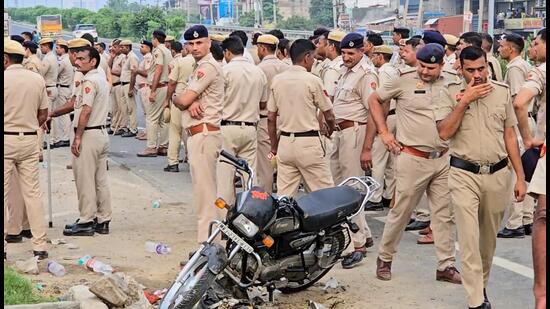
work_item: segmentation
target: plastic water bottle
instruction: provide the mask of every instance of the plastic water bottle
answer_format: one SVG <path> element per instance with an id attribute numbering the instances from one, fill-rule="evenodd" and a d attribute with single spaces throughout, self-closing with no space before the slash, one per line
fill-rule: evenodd
<path id="1" fill-rule="evenodd" d="M 147 241 L 145 244 L 145 249 L 149 252 L 156 253 L 160 255 L 165 255 L 170 253 L 171 252 L 171 248 L 164 244 L 160 243 L 156 243 L 151 241 Z"/>
<path id="2" fill-rule="evenodd" d="M 93 258 L 90 255 L 87 255 L 82 257 L 77 261 L 78 266 L 79 265 L 86 265 L 87 261 Z"/>
<path id="3" fill-rule="evenodd" d="M 152 206 L 152 208 L 157 209 L 155 208 L 160 208 L 161 202 L 162 204 L 162 199 L 160 198 L 158 199 L 153 201 Z"/>
<path id="4" fill-rule="evenodd" d="M 97 260 L 89 255 L 86 255 L 78 260 L 78 265 L 82 265 L 84 266 L 89 270 L 91 270 L 98 273 L 107 274 L 105 275 L 110 274 L 113 272 L 113 268 L 109 265 Z"/>
<path id="5" fill-rule="evenodd" d="M 66 271 L 63 265 L 60 264 L 55 261 L 49 261 L 47 265 L 47 270 L 55 276 L 60 277 L 64 276 L 66 273 Z"/>

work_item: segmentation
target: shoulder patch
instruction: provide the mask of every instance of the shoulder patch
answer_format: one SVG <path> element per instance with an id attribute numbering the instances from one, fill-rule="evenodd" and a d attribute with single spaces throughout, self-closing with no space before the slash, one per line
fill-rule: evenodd
<path id="1" fill-rule="evenodd" d="M 458 72 L 455 70 L 447 68 L 444 68 L 443 71 L 449 74 L 456 75 L 458 75 Z"/>
<path id="2" fill-rule="evenodd" d="M 400 68 L 398 69 L 400 76 L 406 74 L 414 72 L 416 72 L 416 68 L 414 67 L 407 67 L 405 68 Z"/>

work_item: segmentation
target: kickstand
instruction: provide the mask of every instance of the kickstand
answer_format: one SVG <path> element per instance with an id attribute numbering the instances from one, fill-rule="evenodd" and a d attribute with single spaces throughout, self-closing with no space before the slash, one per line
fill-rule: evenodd
<path id="1" fill-rule="evenodd" d="M 269 302 L 273 302 L 274 301 L 274 297 L 273 297 L 275 289 L 276 289 L 274 284 L 272 283 L 271 283 L 267 285 L 267 289 L 269 296 L 268 295 L 269 299 Z"/>

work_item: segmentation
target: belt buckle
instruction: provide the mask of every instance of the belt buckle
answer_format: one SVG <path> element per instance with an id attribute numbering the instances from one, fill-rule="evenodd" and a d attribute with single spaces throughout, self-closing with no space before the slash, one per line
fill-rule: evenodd
<path id="1" fill-rule="evenodd" d="M 441 151 L 432 151 L 431 153 L 430 151 L 428 158 L 431 159 L 435 159 L 440 157 L 441 155 Z"/>
<path id="2" fill-rule="evenodd" d="M 479 174 L 490 174 L 490 170 L 491 166 L 489 165 L 481 165 L 479 169 Z"/>

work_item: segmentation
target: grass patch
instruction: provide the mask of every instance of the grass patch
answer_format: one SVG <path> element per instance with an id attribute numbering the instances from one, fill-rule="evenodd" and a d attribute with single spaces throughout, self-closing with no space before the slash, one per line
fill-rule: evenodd
<path id="1" fill-rule="evenodd" d="M 9 267 L 4 267 L 4 305 L 29 304 L 33 304 L 45 302 L 53 302 L 57 299 L 41 296 L 39 293 L 30 281 Z"/>

